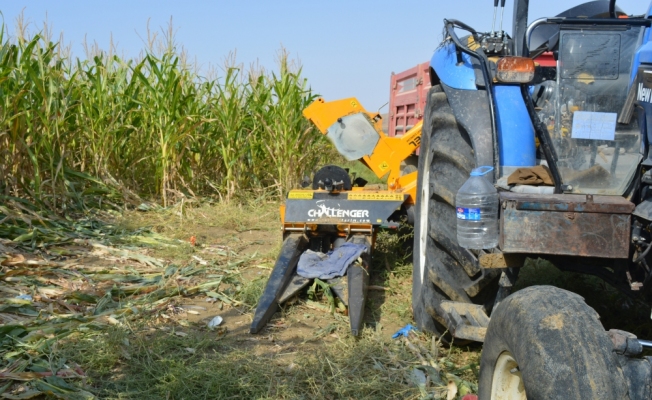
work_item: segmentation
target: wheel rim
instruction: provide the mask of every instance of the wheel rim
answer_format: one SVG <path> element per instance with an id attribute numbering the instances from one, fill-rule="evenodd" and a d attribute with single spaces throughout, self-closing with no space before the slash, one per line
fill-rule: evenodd
<path id="1" fill-rule="evenodd" d="M 526 400 L 526 395 L 521 373 L 519 369 L 518 364 L 509 351 L 504 351 L 497 359 L 492 380 L 491 395 L 491 400 L 506 400 L 519 399 Z"/>

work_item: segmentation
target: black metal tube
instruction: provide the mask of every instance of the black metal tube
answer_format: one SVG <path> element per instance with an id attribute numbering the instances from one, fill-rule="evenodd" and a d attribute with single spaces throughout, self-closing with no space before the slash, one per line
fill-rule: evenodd
<path id="1" fill-rule="evenodd" d="M 616 0 L 610 0 L 609 5 L 609 16 L 614 19 L 616 18 L 615 7 Z"/>
<path id="2" fill-rule="evenodd" d="M 637 258 L 633 260 L 633 263 L 638 263 L 642 261 L 649 253 L 652 248 L 652 243 L 649 243 L 646 248 Z"/>
<path id="3" fill-rule="evenodd" d="M 640 18 L 609 19 L 595 19 L 573 18 L 548 18 L 546 22 L 563 25 L 586 25 L 602 26 L 606 25 L 611 26 L 643 26 L 648 27 L 652 26 L 652 20 L 648 19 Z"/>
<path id="4" fill-rule="evenodd" d="M 541 121 L 535 111 L 533 101 L 530 95 L 528 85 L 521 85 L 521 93 L 537 136 L 540 142 L 545 156 L 548 163 L 548 167 L 552 173 L 555 186 L 555 193 L 558 194 L 562 193 L 562 178 L 556 163 L 557 159 L 556 153 L 552 144 L 552 140 L 546 126 Z"/>
<path id="5" fill-rule="evenodd" d="M 452 19 L 444 19 L 445 26 L 447 26 L 451 24 L 467 31 L 471 32 L 471 33 L 476 35 L 477 31 L 468 25 L 458 20 Z M 454 35 L 459 43 L 459 39 L 456 34 Z"/>
<path id="6" fill-rule="evenodd" d="M 517 56 L 527 56 L 528 52 L 525 34 L 527 27 L 529 3 L 529 0 L 515 0 L 514 4 L 512 33 L 513 47 L 513 54 Z"/>
<path id="7" fill-rule="evenodd" d="M 491 120 L 491 123 L 494 154 L 494 177 L 498 174 L 500 164 L 497 142 L 497 129 L 495 113 L 495 102 L 493 94 L 493 83 L 488 66 L 488 60 L 485 54 L 479 47 L 476 52 L 470 49 L 461 43 L 454 30 L 456 26 L 475 34 L 475 30 L 462 22 L 455 20 L 449 20 L 445 19 L 444 21 L 447 33 L 458 49 L 474 58 L 478 60 L 480 64 L 480 69 L 482 72 L 485 83 Z"/>

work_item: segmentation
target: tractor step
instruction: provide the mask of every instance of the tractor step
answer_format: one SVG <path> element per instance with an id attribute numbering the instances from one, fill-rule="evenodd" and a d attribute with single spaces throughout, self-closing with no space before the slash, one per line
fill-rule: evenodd
<path id="1" fill-rule="evenodd" d="M 444 317 L 451 333 L 455 338 L 484 342 L 487 327 L 490 320 L 483 306 L 479 305 L 460 302 L 448 301 L 441 301 L 441 307 L 444 312 Z"/>

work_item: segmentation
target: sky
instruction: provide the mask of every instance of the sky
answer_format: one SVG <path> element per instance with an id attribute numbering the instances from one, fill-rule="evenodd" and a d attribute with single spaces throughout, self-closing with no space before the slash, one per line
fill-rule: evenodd
<path id="1" fill-rule="evenodd" d="M 120 56 L 135 57 L 144 50 L 148 30 L 160 33 L 167 29 L 171 18 L 176 32 L 175 41 L 186 50 L 190 60 L 196 61 L 202 72 L 222 66 L 229 54 L 235 52 L 237 61 L 246 66 L 256 62 L 270 71 L 274 69 L 278 52 L 283 46 L 302 66 L 302 73 L 315 93 L 331 100 L 355 96 L 369 110 L 387 111 L 390 76 L 428 60 L 442 39 L 443 18 L 458 19 L 480 31 L 491 31 L 493 0 L 403 0 L 399 1 L 341 0 L 320 1 L 306 0 L 216 0 L 210 1 L 132 0 L 86 1 L 74 0 L 0 0 L 0 7 L 8 34 L 14 35 L 17 16 L 22 14 L 32 33 L 40 31 L 46 18 L 55 40 L 63 31 L 63 44 L 71 47 L 74 56 L 85 59 L 84 42 L 97 43 L 100 49 L 108 50 L 112 39 Z M 562 0 L 531 0 L 529 21 L 545 16 L 553 16 L 581 2 Z M 619 0 L 616 4 L 629 14 L 644 14 L 649 6 L 648 0 Z M 504 16 L 504 28 L 509 33 L 511 26 L 513 0 L 507 0 Z"/>

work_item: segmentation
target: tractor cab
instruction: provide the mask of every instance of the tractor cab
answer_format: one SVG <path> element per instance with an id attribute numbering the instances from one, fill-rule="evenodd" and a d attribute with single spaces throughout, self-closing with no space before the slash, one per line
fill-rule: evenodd
<path id="1" fill-rule="evenodd" d="M 630 85 L 635 54 L 643 39 L 644 27 L 627 24 L 628 18 L 606 19 L 586 19 L 572 18 L 570 22 L 564 17 L 544 18 L 535 21 L 527 28 L 526 43 L 530 53 L 551 52 L 556 64 L 552 67 L 543 67 L 543 81 L 531 88 L 532 97 L 539 119 L 549 132 L 552 148 L 552 153 L 561 182 L 561 192 L 577 194 L 621 195 L 631 192 L 633 179 L 646 150 L 641 145 L 641 131 L 633 102 L 636 86 Z M 549 34 L 548 39 L 541 39 Z"/>
<path id="2" fill-rule="evenodd" d="M 509 294 L 526 259 L 544 259 L 562 270 L 594 274 L 629 294 L 652 289 L 651 257 L 652 199 L 652 174 L 648 165 L 651 107 L 643 100 L 652 87 L 651 15 L 630 16 L 616 6 L 616 0 L 586 2 L 554 17 L 536 19 L 528 24 L 529 0 L 515 0 L 511 37 L 502 30 L 502 20 L 484 33 L 456 20 L 445 20 L 445 39 L 431 58 L 431 90 L 424 117 L 415 211 L 415 239 L 413 285 L 413 311 L 420 328 L 436 332 L 448 331 L 457 339 L 482 340 L 491 311 Z M 499 200 L 497 210 L 489 205 L 489 190 L 479 193 L 468 206 L 457 204 L 457 197 L 474 168 L 493 167 L 484 177 L 496 187 Z M 477 248 L 460 241 L 460 226 L 482 240 L 496 234 L 498 246 Z M 494 1 L 494 15 L 502 15 L 505 1 Z M 489 224 L 498 219 L 498 230 Z M 463 30 L 468 36 L 456 35 Z"/>

